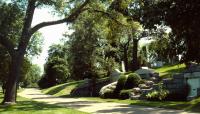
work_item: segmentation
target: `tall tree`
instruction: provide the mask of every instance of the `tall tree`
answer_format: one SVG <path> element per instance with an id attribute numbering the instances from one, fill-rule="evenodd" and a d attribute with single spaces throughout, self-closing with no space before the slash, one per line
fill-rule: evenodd
<path id="1" fill-rule="evenodd" d="M 74 21 L 78 16 L 81 13 L 85 10 L 85 6 L 90 2 L 90 0 L 80 1 L 81 4 L 78 6 L 74 6 L 70 3 L 67 2 L 63 0 L 60 0 L 56 2 L 53 0 L 48 0 L 50 1 L 44 0 L 21 0 L 13 0 L 14 5 L 19 3 L 19 5 L 15 5 L 13 9 L 10 13 L 14 17 L 10 17 L 10 15 L 6 15 L 9 17 L 2 16 L 0 17 L 5 17 L 1 22 L 1 27 L 3 27 L 2 22 L 8 19 L 9 18 L 13 19 L 8 21 L 13 22 L 14 18 L 12 18 L 18 16 L 14 14 L 13 13 L 12 11 L 20 11 L 22 8 L 25 12 L 25 15 L 23 21 L 21 22 L 23 22 L 19 37 L 19 41 L 16 46 L 10 41 L 10 37 L 8 33 L 9 32 L 11 32 L 10 29 L 2 29 L 0 30 L 5 30 L 7 31 L 3 33 L 5 34 L 0 34 L 0 42 L 8 51 L 11 57 L 11 63 L 10 72 L 6 85 L 6 90 L 4 98 L 3 103 L 15 103 L 16 99 L 16 92 L 17 80 L 19 79 L 20 75 L 20 69 L 22 65 L 24 56 L 26 52 L 26 49 L 30 40 L 32 35 L 41 28 L 44 27 L 57 24 L 64 23 L 70 23 Z M 62 8 L 59 6 L 63 4 L 70 6 L 71 6 L 69 10 L 64 9 L 63 11 L 69 11 L 64 13 L 66 13 L 66 17 L 64 19 L 53 21 L 47 22 L 43 22 L 38 24 L 33 27 L 31 27 L 32 22 L 34 13 L 36 7 L 42 7 L 40 6 L 45 5 L 54 6 L 61 11 Z M 10 8 L 10 6 L 5 3 L 4 2 L 5 7 L 7 5 L 7 8 Z M 9 4 L 12 5 L 12 4 L 13 3 Z M 0 11 L 3 12 L 3 10 Z"/>
<path id="2" fill-rule="evenodd" d="M 199 35 L 199 24 L 200 26 L 199 17 L 200 11 L 198 10 L 200 6 L 199 7 L 200 1 L 198 0 L 135 0 L 130 4 L 130 8 L 129 6 L 131 12 L 128 14 L 121 12 L 125 15 L 131 15 L 135 21 L 136 20 L 137 20 L 142 23 L 145 27 L 150 28 L 154 28 L 155 26 L 153 25 L 158 24 L 160 25 L 164 23 L 166 25 L 170 26 L 172 29 L 173 34 L 175 35 L 176 41 L 180 41 L 184 43 L 186 47 L 186 53 L 182 55 L 184 55 L 184 61 L 186 62 L 190 61 L 194 61 L 199 63 L 200 61 L 199 57 L 200 55 L 199 51 L 200 47 L 199 42 L 200 44 Z"/>
<path id="3" fill-rule="evenodd" d="M 47 88 L 53 86 L 57 84 L 60 84 L 66 82 L 69 77 L 68 63 L 67 58 L 67 54 L 66 50 L 68 50 L 63 46 L 65 45 L 56 44 L 52 44 L 54 45 L 51 45 L 49 50 L 48 51 L 48 58 L 46 63 L 44 67 L 44 73 L 42 77 L 38 83 L 39 87 L 42 88 Z"/>
<path id="4" fill-rule="evenodd" d="M 73 79 L 77 80 L 87 78 L 92 78 L 92 74 L 94 74 L 96 69 L 98 65 L 97 64 L 101 65 L 96 57 L 99 56 L 99 53 L 102 53 L 97 51 L 101 46 L 101 41 L 106 35 L 106 23 L 105 18 L 101 17 L 100 18 L 101 14 L 97 13 L 95 14 L 92 12 L 87 11 L 83 13 L 80 16 L 73 25 L 72 27 L 75 31 L 74 32 L 70 37 L 70 52 L 71 54 L 70 59 L 71 57 L 70 63 L 72 75 Z M 100 2 L 99 1 L 95 1 L 90 7 L 94 7 L 103 10 L 104 8 Z"/>

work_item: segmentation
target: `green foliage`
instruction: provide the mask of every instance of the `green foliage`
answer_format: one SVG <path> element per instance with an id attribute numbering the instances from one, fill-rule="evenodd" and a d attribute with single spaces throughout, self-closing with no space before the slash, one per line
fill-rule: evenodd
<path id="1" fill-rule="evenodd" d="M 175 40 L 172 42 L 176 44 L 176 48 L 180 46 L 183 46 L 183 51 L 179 51 L 184 55 L 184 62 L 193 61 L 200 62 L 199 57 L 200 53 L 195 53 L 200 49 L 200 44 L 199 46 L 200 41 L 198 36 L 199 32 L 199 24 L 200 26 L 199 17 L 200 11 L 196 10 L 199 8 L 198 4 L 200 3 L 198 0 L 194 1 L 174 0 L 149 0 L 141 1 L 137 0 L 137 2 L 133 2 L 133 6 L 140 6 L 131 8 L 132 13 L 134 16 L 132 17 L 138 17 L 137 20 L 141 20 L 142 24 L 146 27 L 151 28 L 156 26 L 153 25 L 157 24 L 161 25 L 161 23 L 163 23 L 171 27 L 173 32 L 175 36 Z M 190 19 L 186 19 L 185 17 L 190 17 Z M 183 20 L 181 21 L 176 21 L 178 20 Z"/>
<path id="2" fill-rule="evenodd" d="M 129 99 L 129 96 L 132 91 L 132 89 L 127 89 L 129 90 L 121 90 L 119 94 L 119 99 L 124 99 L 122 100 L 126 99 Z"/>
<path id="3" fill-rule="evenodd" d="M 39 66 L 32 64 L 34 65 L 30 65 L 30 68 L 25 77 L 25 78 L 20 85 L 23 87 L 37 87 L 37 83 L 39 80 L 41 76 L 41 70 Z"/>
<path id="4" fill-rule="evenodd" d="M 39 82 L 38 81 L 38 85 L 42 88 L 47 88 L 53 86 L 57 84 L 60 84 L 66 82 L 70 75 L 68 67 L 67 58 L 66 47 L 65 49 L 64 45 L 52 45 L 48 51 L 49 57 L 48 56 L 48 61 L 46 62 L 43 76 Z"/>
<path id="5" fill-rule="evenodd" d="M 31 38 L 27 48 L 26 51 L 27 49 L 27 55 L 30 57 L 36 56 L 40 54 L 42 51 L 42 47 L 44 40 L 41 33 L 40 32 L 36 32 Z"/>
<path id="6" fill-rule="evenodd" d="M 95 74 L 99 75 L 97 71 L 101 71 L 105 73 L 107 69 L 105 67 L 105 63 L 104 58 L 105 60 L 103 49 L 105 44 L 104 43 L 104 39 L 106 35 L 107 31 L 106 30 L 106 19 L 102 18 L 100 14 L 94 14 L 88 11 L 82 13 L 72 26 L 72 30 L 73 28 L 75 30 L 73 34 L 69 36 L 70 40 L 66 42 L 69 47 L 69 60 L 71 76 L 72 79 L 78 80 L 86 78 L 90 78 L 92 77 L 88 75 L 91 74 Z M 93 5 L 98 8 L 103 10 L 103 7 L 101 3 L 97 1 L 95 1 L 91 6 L 92 8 Z"/>
<path id="7" fill-rule="evenodd" d="M 16 4 L 8 3 L 10 4 L 0 2 L 0 13 L 1 11 L 0 18 L 1 16 L 0 21 L 0 36 L 8 39 L 16 46 L 18 45 L 18 42 L 17 41 L 19 40 L 20 34 L 22 30 L 23 21 L 24 13 Z"/>
<path id="8" fill-rule="evenodd" d="M 117 83 L 116 87 L 114 91 L 114 93 L 117 97 L 118 96 L 121 90 L 124 89 L 127 79 L 127 75 L 123 75 L 123 73 L 118 80 Z"/>
<path id="9" fill-rule="evenodd" d="M 69 76 L 69 72 L 67 68 L 68 67 L 66 62 L 67 61 L 63 59 L 58 57 L 54 57 L 50 59 L 46 64 L 45 69 L 45 73 L 42 78 L 39 82 L 39 86 L 42 88 L 47 88 L 53 86 L 57 84 L 60 84 L 66 82 Z"/>
<path id="10" fill-rule="evenodd" d="M 134 73 L 131 73 L 127 75 L 123 74 L 121 75 L 117 82 L 117 84 L 115 90 L 114 89 L 114 94 L 116 98 L 120 98 L 120 93 L 122 89 L 123 91 L 124 89 L 125 93 L 126 94 L 126 93 L 125 89 L 126 90 L 128 91 L 128 90 L 133 88 L 134 87 L 138 86 L 139 82 L 141 81 L 141 77 L 139 75 Z M 127 95 L 125 95 L 126 97 Z"/>
<path id="11" fill-rule="evenodd" d="M 146 95 L 147 100 L 155 100 L 153 101 L 160 100 L 158 101 L 166 100 L 167 96 L 168 98 L 169 92 L 169 91 L 162 87 L 164 86 L 160 83 L 158 85 L 158 90 L 154 90 Z"/>
<path id="12" fill-rule="evenodd" d="M 125 84 L 124 89 L 132 89 L 134 87 L 138 86 L 139 82 L 140 84 L 141 78 L 138 74 L 134 73 L 130 73 L 129 75 L 128 73 L 128 77 Z"/>
<path id="13" fill-rule="evenodd" d="M 157 91 L 155 90 L 147 94 L 146 97 L 148 100 L 158 100 L 162 101 L 162 100 L 166 99 L 167 95 L 168 97 L 169 92 L 166 90 L 164 90 L 162 89 Z"/>

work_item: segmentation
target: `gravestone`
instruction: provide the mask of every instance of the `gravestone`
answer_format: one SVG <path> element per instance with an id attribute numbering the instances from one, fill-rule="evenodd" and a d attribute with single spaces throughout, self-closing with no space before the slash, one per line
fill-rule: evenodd
<path id="1" fill-rule="evenodd" d="M 119 69 L 115 69 L 111 74 L 110 77 L 110 81 L 113 82 L 117 81 L 119 78 L 122 72 L 119 71 Z"/>
<path id="2" fill-rule="evenodd" d="M 125 68 L 125 64 L 123 60 L 121 64 L 122 70 L 122 72 L 125 73 L 126 72 Z"/>

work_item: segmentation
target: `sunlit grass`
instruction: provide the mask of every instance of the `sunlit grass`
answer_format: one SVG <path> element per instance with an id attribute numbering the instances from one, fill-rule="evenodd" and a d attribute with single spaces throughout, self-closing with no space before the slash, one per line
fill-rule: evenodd
<path id="1" fill-rule="evenodd" d="M 42 90 L 43 93 L 52 95 L 60 97 L 67 97 L 68 96 L 69 97 L 70 96 L 70 92 L 75 88 L 81 85 L 82 84 L 84 84 L 84 80 L 80 81 L 77 81 L 68 83 L 62 84 L 55 86 Z"/>
<path id="2" fill-rule="evenodd" d="M 158 72 L 161 77 L 164 78 L 172 76 L 174 73 L 178 73 L 182 72 L 185 68 L 186 67 L 185 64 L 177 64 L 175 65 L 166 65 L 160 68 L 156 68 L 155 71 Z"/>
<path id="3" fill-rule="evenodd" d="M 23 98 L 18 96 L 17 104 L 10 106 L 8 106 L 0 105 L 0 114 L 87 114 L 89 113 L 82 112 L 72 109 L 64 107 L 48 104 L 47 104 L 40 102 L 33 101 L 29 99 Z M 0 101 L 2 101 L 3 97 L 2 93 L 0 91 Z"/>
<path id="4" fill-rule="evenodd" d="M 84 99 L 93 101 L 102 102 L 110 102 L 121 103 L 133 105 L 145 106 L 152 107 L 156 107 L 172 109 L 176 109 L 189 111 L 196 112 L 200 112 L 200 98 L 195 99 L 191 101 L 154 101 L 138 100 L 133 100 L 127 99 L 127 100 L 111 99 L 102 99 L 98 97 L 83 97 L 85 98 L 81 98 Z"/>

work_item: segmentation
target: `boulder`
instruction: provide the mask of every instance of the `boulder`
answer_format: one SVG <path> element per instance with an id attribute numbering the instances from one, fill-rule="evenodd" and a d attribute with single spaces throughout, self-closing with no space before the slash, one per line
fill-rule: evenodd
<path id="1" fill-rule="evenodd" d="M 152 87 L 145 85 L 147 84 L 140 84 L 137 86 L 141 89 L 148 89 Z"/>
<path id="2" fill-rule="evenodd" d="M 130 99 L 133 100 L 139 100 L 141 96 L 140 94 L 136 95 L 132 94 L 130 94 Z"/>
<path id="3" fill-rule="evenodd" d="M 99 93 L 100 96 L 104 96 L 104 93 L 107 91 L 114 91 L 115 87 L 116 89 L 117 82 L 112 82 L 114 83 L 111 83 L 101 88 L 100 92 Z"/>
<path id="4" fill-rule="evenodd" d="M 140 94 L 141 93 L 141 89 L 137 87 L 135 88 L 133 88 L 133 93 L 136 94 Z"/>
<path id="5" fill-rule="evenodd" d="M 152 87 L 154 83 L 153 81 L 145 81 L 146 86 Z"/>

